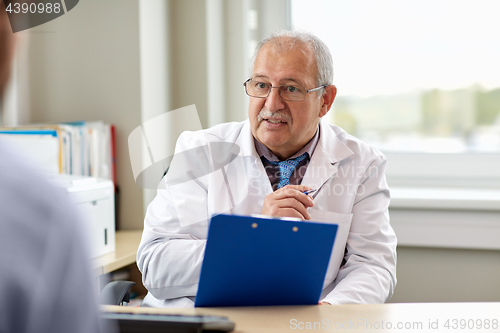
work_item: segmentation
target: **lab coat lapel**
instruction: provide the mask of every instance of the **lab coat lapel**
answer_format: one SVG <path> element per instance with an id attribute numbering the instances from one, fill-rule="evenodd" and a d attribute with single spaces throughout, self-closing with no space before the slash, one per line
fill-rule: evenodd
<path id="1" fill-rule="evenodd" d="M 255 148 L 254 140 L 253 136 L 251 132 L 249 120 L 247 119 L 245 122 L 240 134 L 237 139 L 236 144 L 241 148 L 240 155 L 246 160 L 251 162 L 246 163 L 247 168 L 257 168 L 260 172 L 258 173 L 250 172 L 252 178 L 257 177 L 257 183 L 261 183 L 260 189 L 264 195 L 269 194 L 273 192 L 270 182 L 261 160 Z M 252 165 L 247 164 L 251 163 Z"/>
<path id="2" fill-rule="evenodd" d="M 354 154 L 344 143 L 339 140 L 333 129 L 322 121 L 320 121 L 320 138 L 307 169 L 306 173 L 301 184 L 312 188 L 313 189 L 320 189 L 325 182 L 336 174 L 338 170 L 339 162 Z"/>
<path id="3" fill-rule="evenodd" d="M 251 132 L 249 120 L 247 119 L 244 123 L 243 128 L 242 126 L 241 132 L 236 141 L 236 143 L 240 148 L 240 155 L 244 157 L 252 156 L 259 161 L 261 159 L 256 151 L 253 139 L 253 136 Z"/>
<path id="4" fill-rule="evenodd" d="M 332 128 L 327 124 L 320 120 L 320 139 L 309 164 L 305 175 L 301 184 L 308 186 L 314 189 L 319 189 L 327 180 L 331 178 L 337 173 L 339 162 L 354 154 L 344 143 L 340 141 Z M 256 151 L 248 120 L 247 119 L 236 142 L 240 149 L 240 155 L 246 160 L 250 159 L 254 165 L 260 171 L 258 175 L 251 173 L 252 177 L 257 177 L 258 181 L 261 185 L 261 191 L 266 195 L 272 192 L 272 188 L 260 158 Z M 251 166 L 246 163 L 247 168 Z"/>

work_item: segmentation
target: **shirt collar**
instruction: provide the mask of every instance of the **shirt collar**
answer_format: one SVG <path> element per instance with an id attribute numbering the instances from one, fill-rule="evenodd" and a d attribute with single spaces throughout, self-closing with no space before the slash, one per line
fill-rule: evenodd
<path id="1" fill-rule="evenodd" d="M 319 125 L 318 128 L 313 138 L 301 149 L 288 159 L 292 159 L 297 157 L 305 153 L 307 153 L 310 159 L 318 143 L 320 135 Z M 264 157 L 269 161 L 278 162 L 280 161 L 278 157 L 268 148 L 257 140 L 256 140 L 254 136 L 254 142 L 257 153 L 260 157 Z"/>

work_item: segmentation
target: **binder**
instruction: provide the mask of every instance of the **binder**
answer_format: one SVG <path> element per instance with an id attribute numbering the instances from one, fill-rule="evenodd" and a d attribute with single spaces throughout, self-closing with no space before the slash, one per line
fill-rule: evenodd
<path id="1" fill-rule="evenodd" d="M 32 130 L 30 129 L 22 130 L 0 129 L 0 137 L 9 142 L 12 146 L 21 151 L 24 155 L 29 156 L 32 160 L 37 162 L 36 166 L 42 170 L 47 172 L 60 173 L 63 166 L 63 161 L 61 158 L 62 142 L 61 133 L 53 129 L 42 129 Z"/>
<path id="2" fill-rule="evenodd" d="M 37 124 L 13 127 L 0 128 L 0 137 L 8 141 L 32 159 L 36 168 L 46 172 L 64 174 L 112 179 L 116 187 L 116 173 L 114 157 L 115 148 L 114 131 L 111 125 L 105 124 L 101 121 L 91 122 L 78 122 L 47 124 Z"/>
<path id="3" fill-rule="evenodd" d="M 195 307 L 261 306 L 292 305 L 311 305 L 318 304 L 324 281 L 338 226 L 334 224 L 319 223 L 280 219 L 272 219 L 230 215 L 218 215 L 211 218 L 205 253 L 200 276 L 199 286 L 195 301 Z"/>

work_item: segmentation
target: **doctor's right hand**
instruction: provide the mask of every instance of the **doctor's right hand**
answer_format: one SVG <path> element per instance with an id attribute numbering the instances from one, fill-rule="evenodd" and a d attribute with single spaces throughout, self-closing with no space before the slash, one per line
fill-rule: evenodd
<path id="1" fill-rule="evenodd" d="M 276 217 L 293 217 L 300 218 L 304 220 L 308 220 L 312 218 L 306 208 L 312 207 L 314 203 L 311 197 L 303 193 L 304 191 L 311 190 L 311 188 L 303 185 L 288 185 L 273 192 L 265 197 L 261 215 L 275 216 Z"/>

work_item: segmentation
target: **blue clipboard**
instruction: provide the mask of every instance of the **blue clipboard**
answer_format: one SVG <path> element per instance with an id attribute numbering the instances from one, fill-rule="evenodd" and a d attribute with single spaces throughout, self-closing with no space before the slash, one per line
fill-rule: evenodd
<path id="1" fill-rule="evenodd" d="M 216 215 L 211 220 L 205 253 L 200 276 L 199 286 L 195 301 L 195 307 L 256 306 L 297 305 L 313 305 L 318 303 L 338 227 L 336 224 L 331 224 L 229 215 Z"/>

